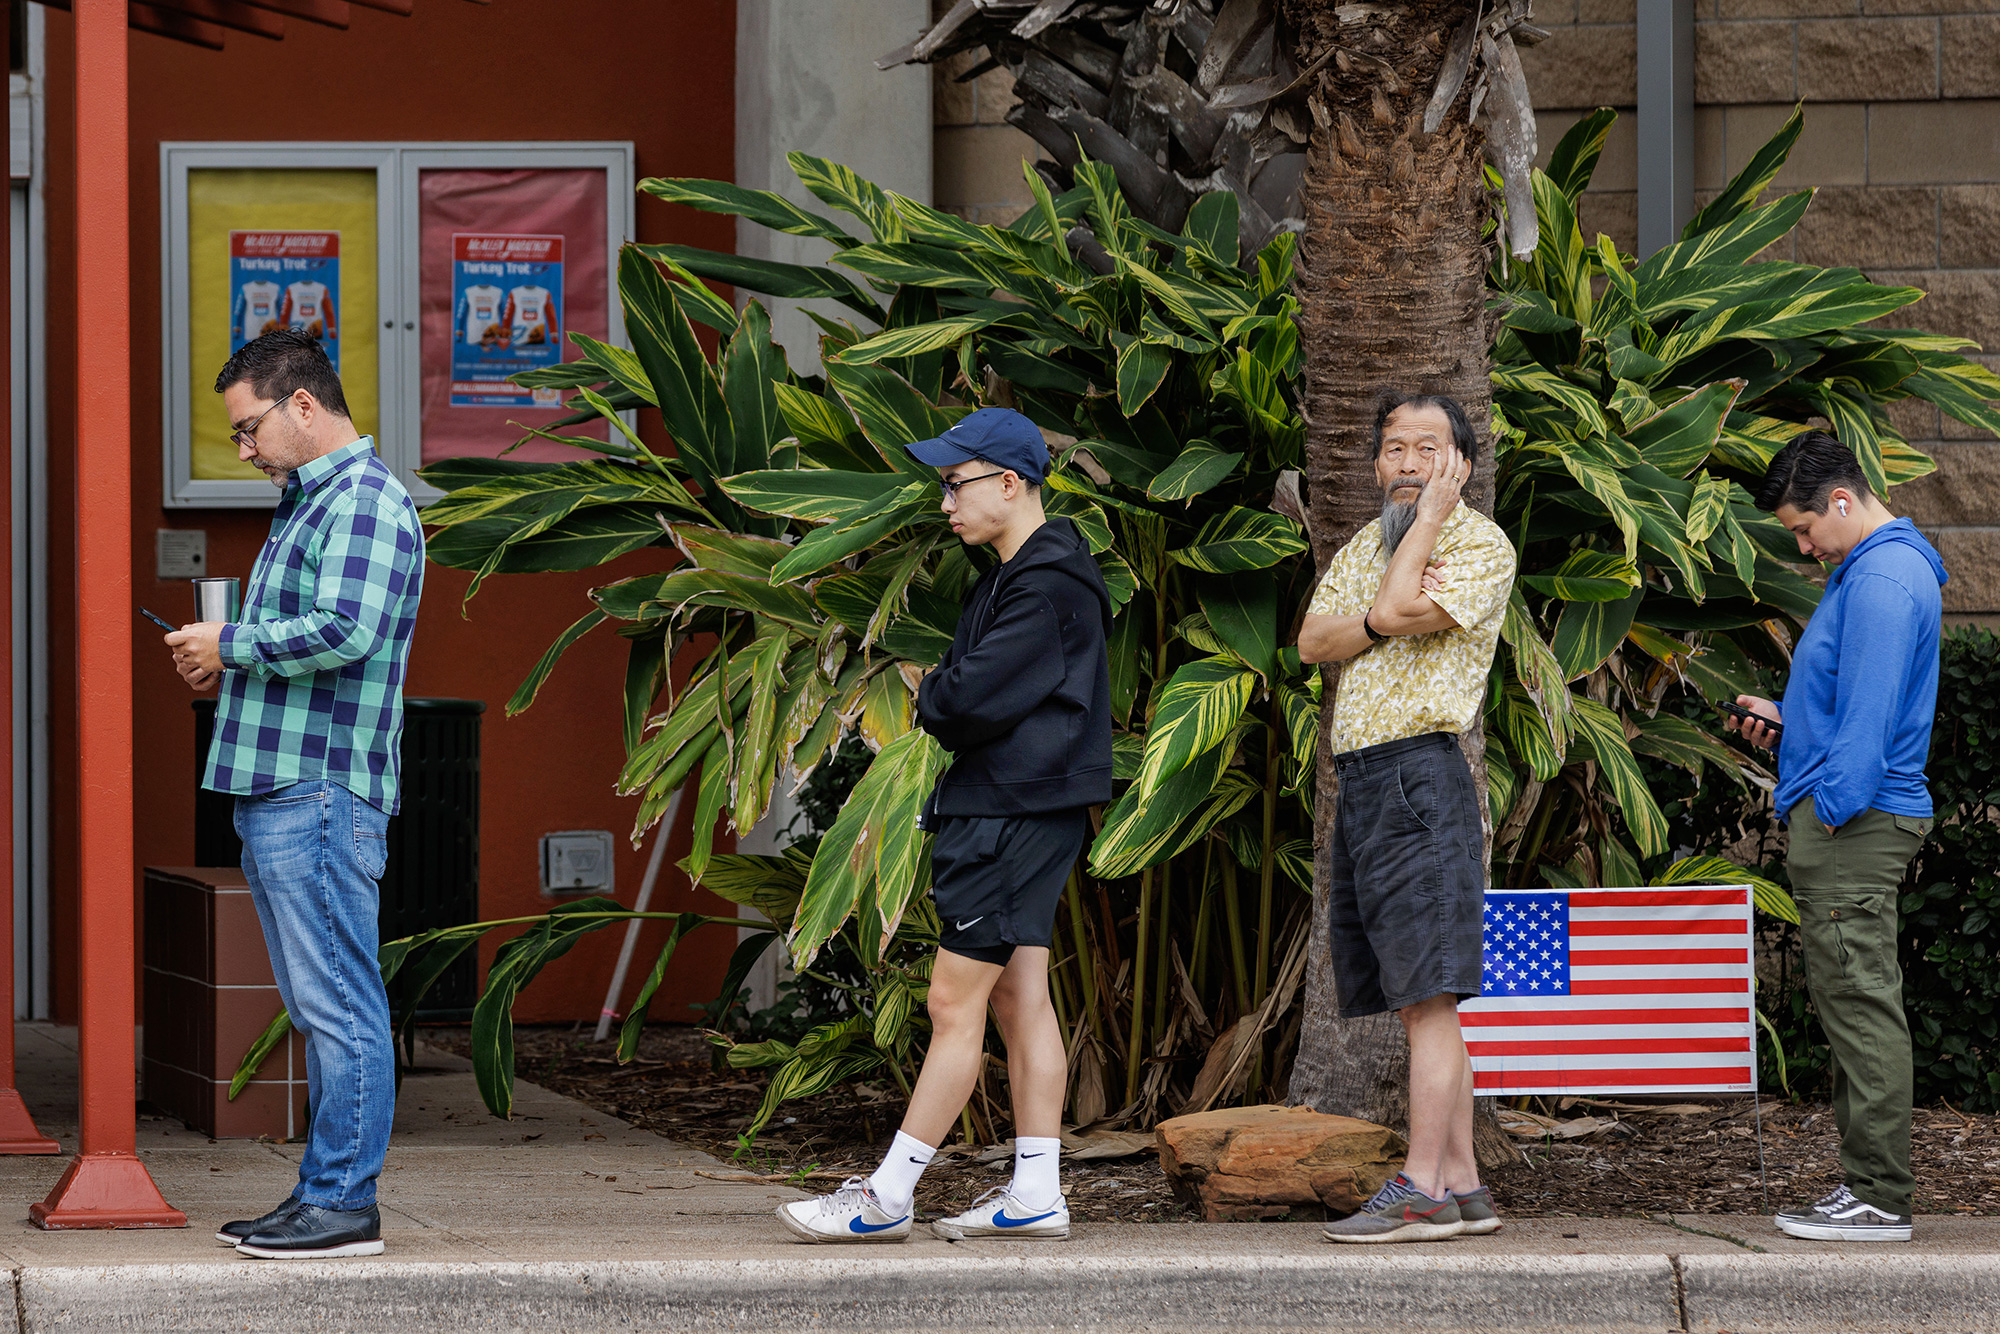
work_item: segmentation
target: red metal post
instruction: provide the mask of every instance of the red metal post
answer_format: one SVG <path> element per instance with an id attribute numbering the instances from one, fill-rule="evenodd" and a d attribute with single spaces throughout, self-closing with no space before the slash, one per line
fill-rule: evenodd
<path id="1" fill-rule="evenodd" d="M 15 1039 L 12 1010 L 14 989 L 14 881 L 14 764 L 12 649 L 13 585 L 12 542 L 12 415 L 11 225 L 0 225 L 0 882 L 12 891 L 0 897 L 0 1008 L 0 1119 L 0 1154 L 59 1154 L 61 1145 L 41 1134 L 15 1086 Z M 27 0 L 9 0 L 8 8 Z M 0 8 L 0 17 L 10 17 Z"/>
<path id="2" fill-rule="evenodd" d="M 73 0 L 76 57 L 77 287 L 91 295 L 77 309 L 78 368 L 76 522 L 78 605 L 81 944 L 79 948 L 80 1150 L 51 1194 L 30 1208 L 32 1221 L 44 1228 L 182 1227 L 187 1217 L 167 1204 L 136 1154 L 134 859 L 132 775 L 130 329 L 127 0 Z"/>

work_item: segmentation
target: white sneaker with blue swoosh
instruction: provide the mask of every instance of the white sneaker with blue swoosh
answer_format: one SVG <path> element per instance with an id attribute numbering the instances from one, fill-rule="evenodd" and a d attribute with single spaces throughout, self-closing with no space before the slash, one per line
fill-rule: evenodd
<path id="1" fill-rule="evenodd" d="M 1069 1235 L 1069 1216 L 1066 1200 L 1059 1196 L 1052 1208 L 1038 1209 L 1027 1208 L 1008 1192 L 1008 1186 L 996 1186 L 980 1197 L 970 1209 L 954 1217 L 934 1221 L 931 1226 L 936 1235 L 950 1241 L 984 1237 L 1013 1237 L 1043 1239 L 1062 1239 Z"/>
<path id="2" fill-rule="evenodd" d="M 886 1212 L 863 1176 L 849 1177 L 837 1191 L 819 1198 L 790 1202 L 777 1208 L 778 1219 L 802 1241 L 825 1244 L 902 1242 L 910 1236 L 913 1214 L 907 1209 L 898 1217 Z"/>

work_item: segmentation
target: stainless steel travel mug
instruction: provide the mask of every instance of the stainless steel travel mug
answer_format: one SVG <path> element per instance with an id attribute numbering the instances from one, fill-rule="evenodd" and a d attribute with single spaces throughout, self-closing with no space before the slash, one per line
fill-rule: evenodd
<path id="1" fill-rule="evenodd" d="M 197 623 L 214 622 L 233 623 L 238 620 L 241 611 L 240 592 L 240 580 L 235 577 L 205 577 L 191 580 L 195 595 L 195 619 Z"/>

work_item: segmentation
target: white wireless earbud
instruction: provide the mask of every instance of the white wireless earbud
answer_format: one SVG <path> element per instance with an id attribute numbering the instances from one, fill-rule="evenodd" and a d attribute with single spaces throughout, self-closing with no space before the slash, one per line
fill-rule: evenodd
<path id="1" fill-rule="evenodd" d="M 1848 505 L 1845 499 L 1837 502 L 1839 510 L 1842 516 L 1846 517 L 1848 513 Z"/>

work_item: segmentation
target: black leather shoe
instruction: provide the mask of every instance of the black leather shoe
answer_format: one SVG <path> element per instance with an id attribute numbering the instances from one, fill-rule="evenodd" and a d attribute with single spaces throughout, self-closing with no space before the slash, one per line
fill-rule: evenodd
<path id="1" fill-rule="evenodd" d="M 380 1255 L 385 1248 L 380 1236 L 380 1211 L 375 1205 L 359 1211 L 337 1211 L 301 1203 L 287 1217 L 238 1241 L 238 1253 L 257 1258 L 331 1258 Z"/>
<path id="2" fill-rule="evenodd" d="M 261 1231 L 282 1221 L 299 1207 L 300 1201 L 295 1197 L 288 1197 L 282 1204 L 268 1213 L 256 1219 L 232 1221 L 224 1224 L 215 1235 L 218 1242 L 233 1247 L 250 1235 Z"/>

